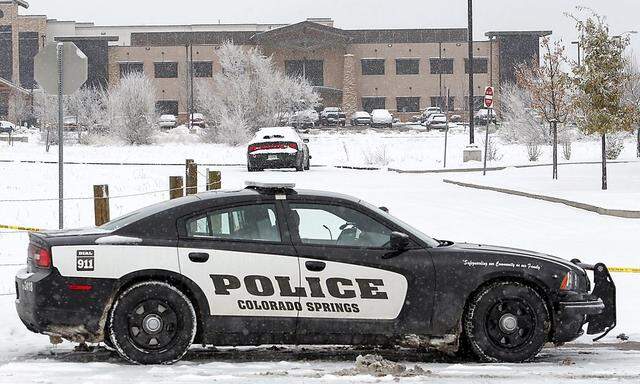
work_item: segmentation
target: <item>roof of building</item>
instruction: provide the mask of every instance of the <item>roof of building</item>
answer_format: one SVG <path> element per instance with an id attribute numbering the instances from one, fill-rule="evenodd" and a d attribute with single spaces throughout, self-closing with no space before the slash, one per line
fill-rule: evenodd
<path id="1" fill-rule="evenodd" d="M 17 4 L 22 7 L 27 8 L 29 8 L 29 5 L 27 1 L 23 0 L 0 0 L 0 3 L 13 3 Z"/>
<path id="2" fill-rule="evenodd" d="M 528 35 L 534 36 L 541 37 L 547 36 L 552 34 L 552 30 L 541 30 L 533 31 L 519 30 L 521 31 L 515 30 L 509 31 L 489 31 L 484 34 L 488 37 L 515 36 Z"/>
<path id="3" fill-rule="evenodd" d="M 30 94 L 29 90 L 26 89 L 18 85 L 17 85 L 10 81 L 4 78 L 0 77 L 0 85 L 2 85 L 9 88 L 20 92 L 26 94 Z"/>

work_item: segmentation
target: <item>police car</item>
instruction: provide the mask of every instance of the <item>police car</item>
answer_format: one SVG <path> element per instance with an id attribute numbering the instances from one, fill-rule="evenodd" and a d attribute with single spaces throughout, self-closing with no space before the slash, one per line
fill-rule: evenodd
<path id="1" fill-rule="evenodd" d="M 130 362 L 144 364 L 171 363 L 179 360 L 193 343 L 213 345 L 318 344 L 394 345 L 433 348 L 453 352 L 461 349 L 474 351 L 483 361 L 521 362 L 535 357 L 545 342 L 562 343 L 578 338 L 587 322 L 589 335 L 610 331 L 616 324 L 615 286 L 604 264 L 589 265 L 516 249 L 436 240 L 378 208 L 356 198 L 333 193 L 295 189 L 294 185 L 251 183 L 245 190 L 209 192 L 160 203 L 91 229 L 31 233 L 27 266 L 16 275 L 17 312 L 29 330 L 78 342 L 105 342 Z M 596 286 L 592 289 L 586 270 L 592 270 Z"/>

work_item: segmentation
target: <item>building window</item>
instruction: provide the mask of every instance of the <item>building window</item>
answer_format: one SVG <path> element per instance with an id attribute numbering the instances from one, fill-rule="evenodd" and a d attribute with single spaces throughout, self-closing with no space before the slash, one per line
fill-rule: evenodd
<path id="1" fill-rule="evenodd" d="M 154 64 L 155 78 L 178 78 L 178 62 L 156 62 Z"/>
<path id="2" fill-rule="evenodd" d="M 205 78 L 209 77 L 209 78 L 213 76 L 213 63 L 210 61 L 194 61 L 193 63 L 193 67 L 194 77 L 201 78 Z"/>
<path id="3" fill-rule="evenodd" d="M 396 59 L 396 75 L 415 75 L 419 74 L 419 59 Z"/>
<path id="4" fill-rule="evenodd" d="M 439 96 L 434 96 L 430 98 L 430 106 L 433 107 L 440 107 L 442 111 L 447 111 L 446 96 L 441 97 Z M 455 98 L 452 96 L 450 96 L 448 102 L 448 111 L 454 111 L 455 109 Z"/>
<path id="5" fill-rule="evenodd" d="M 474 96 L 474 111 L 485 108 L 484 107 L 484 96 Z M 464 99 L 465 101 L 464 110 L 468 110 L 469 100 L 468 96 L 465 96 Z"/>
<path id="6" fill-rule="evenodd" d="M 177 116 L 179 113 L 178 109 L 179 109 L 178 101 L 174 100 L 160 100 L 156 102 L 156 110 L 158 114 L 169 114 Z"/>
<path id="7" fill-rule="evenodd" d="M 362 75 L 385 75 L 385 59 L 362 59 L 361 61 L 362 71 Z"/>
<path id="8" fill-rule="evenodd" d="M 363 110 L 364 110 L 370 113 L 375 109 L 386 109 L 386 98 L 384 97 L 364 97 L 362 98 L 362 102 Z"/>
<path id="9" fill-rule="evenodd" d="M 474 58 L 474 73 L 477 74 L 487 73 L 488 71 L 488 59 L 486 58 Z M 468 74 L 469 72 L 469 63 L 468 59 L 465 59 L 465 73 Z"/>
<path id="10" fill-rule="evenodd" d="M 313 86 L 324 86 L 324 64 L 323 60 L 285 60 L 285 72 L 288 76 L 305 78 Z"/>
<path id="11" fill-rule="evenodd" d="M 129 62 L 125 63 L 121 63 L 119 64 L 120 72 L 120 77 L 122 78 L 132 73 L 142 73 L 144 72 L 144 68 L 143 63 L 135 62 Z"/>
<path id="12" fill-rule="evenodd" d="M 453 74 L 454 59 L 450 58 L 430 58 L 430 74 Z"/>
<path id="13" fill-rule="evenodd" d="M 420 112 L 420 97 L 396 97 L 397 112 Z"/>

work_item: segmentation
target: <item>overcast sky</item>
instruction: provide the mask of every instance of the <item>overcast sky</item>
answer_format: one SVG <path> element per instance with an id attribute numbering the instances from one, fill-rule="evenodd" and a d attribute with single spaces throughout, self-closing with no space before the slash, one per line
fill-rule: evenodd
<path id="1" fill-rule="evenodd" d="M 28 0 L 30 7 L 25 13 L 36 14 L 45 14 L 49 17 L 64 20 L 91 21 L 97 24 L 167 24 L 220 23 L 291 23 L 304 20 L 308 17 L 329 17 L 335 20 L 335 26 L 341 28 L 413 28 L 466 27 L 466 0 L 310 0 L 182 0 L 178 1 L 156 0 L 110 0 L 104 1 L 82 0 Z M 487 30 L 552 30 L 555 38 L 561 38 L 567 45 L 569 55 L 575 58 L 575 48 L 568 44 L 577 37 L 574 22 L 565 16 L 564 12 L 574 12 L 577 5 L 587 6 L 606 16 L 614 34 L 640 28 L 637 17 L 640 13 L 640 0 L 474 0 L 474 39 L 483 39 Z M 640 34 L 632 35 L 632 49 L 636 55 L 640 52 Z"/>

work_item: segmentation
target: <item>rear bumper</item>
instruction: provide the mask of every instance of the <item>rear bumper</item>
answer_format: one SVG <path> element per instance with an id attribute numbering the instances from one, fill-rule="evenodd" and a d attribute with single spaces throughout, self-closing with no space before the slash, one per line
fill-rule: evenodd
<path id="1" fill-rule="evenodd" d="M 296 168 L 297 165 L 301 164 L 303 155 L 300 151 L 292 154 L 284 153 L 262 154 L 248 154 L 248 167 L 256 169 L 268 169 L 291 168 Z"/>
<path id="2" fill-rule="evenodd" d="M 591 335 L 600 334 L 594 341 L 601 339 L 609 333 L 616 325 L 617 318 L 616 307 L 616 287 L 606 266 L 600 262 L 594 266 L 581 263 L 577 260 L 573 260 L 575 264 L 594 273 L 594 290 L 589 294 L 569 293 L 557 303 L 557 312 L 555 317 L 556 331 L 554 335 L 554 342 L 563 342 L 570 341 L 582 335 L 582 327 L 588 323 L 587 334 Z"/>
<path id="3" fill-rule="evenodd" d="M 30 331 L 37 333 L 59 336 L 69 340 L 80 342 L 84 341 L 97 342 L 103 339 L 104 324 L 106 319 L 106 309 L 110 302 L 112 293 L 115 286 L 115 280 L 107 279 L 71 279 L 60 276 L 56 269 L 30 272 L 24 269 L 18 272 L 15 278 L 16 294 L 15 304 L 18 315 L 21 320 Z M 88 291 L 74 291 L 69 288 L 70 284 L 91 285 L 92 289 Z"/>

